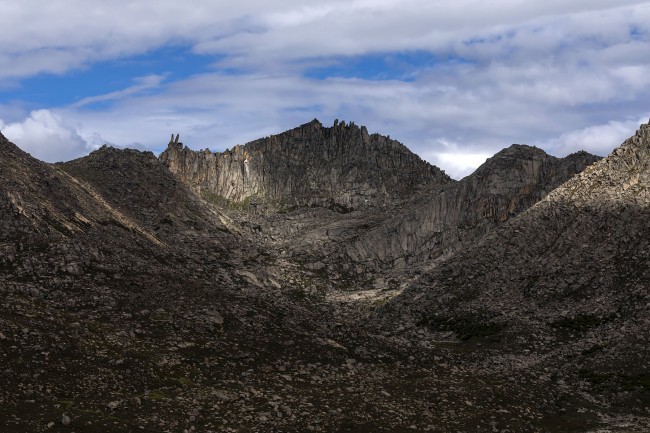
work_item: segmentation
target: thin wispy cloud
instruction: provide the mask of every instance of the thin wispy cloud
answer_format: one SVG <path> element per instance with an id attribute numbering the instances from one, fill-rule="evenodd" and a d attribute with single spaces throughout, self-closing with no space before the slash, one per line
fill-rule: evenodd
<path id="1" fill-rule="evenodd" d="M 0 4 L 0 15 L 8 23 L 0 38 L 0 125 L 4 133 L 42 159 L 67 159 L 94 148 L 101 141 L 160 150 L 171 132 L 180 132 L 187 146 L 220 150 L 249 140 L 288 129 L 317 117 L 327 125 L 335 119 L 351 120 L 404 142 L 409 148 L 456 177 L 466 174 L 484 158 L 515 142 L 535 144 L 559 156 L 581 149 L 603 154 L 615 147 L 650 114 L 650 56 L 650 1 L 525 1 L 503 0 L 487 3 L 476 0 L 438 1 L 408 0 L 328 0 L 314 4 L 294 0 L 262 3 L 244 0 L 238 2 L 196 1 L 190 5 L 164 0 L 152 4 L 145 2 L 62 1 L 55 4 L 27 0 Z M 64 146 L 67 133 L 73 146 Z"/>
<path id="2" fill-rule="evenodd" d="M 70 105 L 71 108 L 79 108 L 88 105 L 102 102 L 115 101 L 131 96 L 159 87 L 161 83 L 164 79 L 164 75 L 152 75 L 144 77 L 138 77 L 134 80 L 136 84 L 127 88 L 100 95 L 86 97 Z"/>

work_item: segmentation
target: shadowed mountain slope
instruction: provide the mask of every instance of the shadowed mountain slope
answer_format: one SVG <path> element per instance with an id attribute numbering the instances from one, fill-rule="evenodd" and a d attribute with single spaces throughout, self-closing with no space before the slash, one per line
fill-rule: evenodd
<path id="1" fill-rule="evenodd" d="M 148 400 L 149 389 L 162 396 L 185 394 L 175 387 L 193 379 L 198 368 L 225 380 L 244 371 L 239 364 L 223 371 L 213 367 L 254 353 L 260 360 L 277 350 L 280 341 L 293 341 L 289 352 L 307 359 L 316 349 L 324 360 L 335 351 L 310 335 L 322 326 L 313 317 L 322 314 L 322 309 L 292 295 L 275 281 L 278 277 L 256 245 L 227 228 L 229 221 L 196 196 L 150 153 L 103 148 L 79 160 L 53 166 L 36 160 L 0 136 L 0 359 L 2 363 L 0 395 L 0 430 L 8 432 L 42 431 L 52 419 L 57 428 L 66 428 L 62 415 L 68 416 L 87 431 L 136 431 L 140 422 L 156 425 L 158 409 L 147 408 L 139 416 L 124 415 L 119 423 L 106 409 L 107 403 Z M 185 402 L 166 410 L 170 418 L 192 409 Z"/>
<path id="2" fill-rule="evenodd" d="M 482 341 L 488 345 L 479 356 L 481 365 L 508 370 L 507 353 L 518 354 L 517 366 L 538 372 L 543 383 L 543 371 L 555 371 L 556 379 L 549 378 L 548 387 L 560 376 L 572 379 L 577 387 L 595 395 L 600 405 L 615 404 L 618 410 L 633 410 L 642 415 L 650 400 L 648 350 L 650 344 L 650 125 L 642 125 L 637 133 L 606 158 L 594 164 L 552 192 L 540 202 L 487 235 L 478 243 L 458 251 L 416 281 L 399 296 L 375 312 L 374 320 L 389 329 L 398 327 L 408 334 L 431 340 Z"/>
<path id="3" fill-rule="evenodd" d="M 647 284 L 650 270 L 648 263 L 650 195 L 650 125 L 642 125 L 636 135 L 628 140 L 608 157 L 594 164 L 555 190 L 540 202 L 485 237 L 477 244 L 461 250 L 441 263 L 438 269 L 425 276 L 402 296 L 405 301 L 417 291 L 428 297 L 438 293 L 451 302 L 455 291 L 477 286 L 459 305 L 466 307 L 488 306 L 481 297 L 493 297 L 497 311 L 505 310 L 510 299 L 491 293 L 491 288 L 517 293 L 527 302 L 539 302 L 539 311 L 557 312 L 565 309 L 558 306 L 567 298 L 600 303 L 602 309 L 613 303 L 629 289 Z M 603 299 L 593 296 L 601 290 L 606 295 Z M 448 274 L 452 278 L 439 278 Z M 444 290 L 453 286 L 454 291 Z"/>

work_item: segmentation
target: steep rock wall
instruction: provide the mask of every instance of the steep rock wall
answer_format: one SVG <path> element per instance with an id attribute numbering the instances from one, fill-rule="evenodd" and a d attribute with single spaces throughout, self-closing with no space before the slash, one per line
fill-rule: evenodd
<path id="1" fill-rule="evenodd" d="M 190 150 L 173 139 L 159 159 L 175 174 L 198 190 L 236 202 L 251 200 L 283 206 L 333 205 L 348 209 L 390 205 L 431 187 L 453 182 L 444 172 L 419 158 L 399 142 L 377 134 L 369 134 L 365 127 L 336 122 L 329 129 L 316 120 L 289 131 L 259 140 L 218 153 Z"/>
<path id="2" fill-rule="evenodd" d="M 405 212 L 388 220 L 381 226 L 367 233 L 348 248 L 348 254 L 356 260 L 375 260 L 377 267 L 386 262 L 394 262 L 398 267 L 439 257 L 454 250 L 460 245 L 470 242 L 485 234 L 498 225 L 528 208 L 545 197 L 548 193 L 600 158 L 585 152 L 579 152 L 560 159 L 546 154 L 543 150 L 525 145 L 513 145 L 489 159 L 471 175 L 458 182 L 449 184 L 432 193 Z"/>

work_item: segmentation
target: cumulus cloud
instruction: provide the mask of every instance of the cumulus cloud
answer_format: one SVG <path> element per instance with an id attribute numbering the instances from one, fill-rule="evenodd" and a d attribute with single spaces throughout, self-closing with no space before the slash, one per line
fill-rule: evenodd
<path id="1" fill-rule="evenodd" d="M 646 115 L 641 118 L 621 121 L 611 121 L 605 124 L 593 125 L 577 130 L 567 132 L 554 139 L 543 144 L 551 153 L 563 156 L 581 150 L 585 150 L 596 155 L 606 156 L 616 146 L 620 145 L 629 137 L 633 135 L 641 123 L 647 123 L 650 116 L 650 111 Z"/>
<path id="2" fill-rule="evenodd" d="M 492 155 L 483 153 L 466 153 L 462 152 L 452 153 L 446 153 L 435 153 L 429 158 L 427 158 L 429 162 L 439 167 L 444 167 L 445 172 L 454 179 L 460 179 L 472 173 Z"/>
<path id="3" fill-rule="evenodd" d="M 68 125 L 56 114 L 46 109 L 33 111 L 24 121 L 5 124 L 0 119 L 0 128 L 6 137 L 36 158 L 49 162 L 54 162 L 72 159 L 86 154 L 92 148 L 73 128 Z"/>

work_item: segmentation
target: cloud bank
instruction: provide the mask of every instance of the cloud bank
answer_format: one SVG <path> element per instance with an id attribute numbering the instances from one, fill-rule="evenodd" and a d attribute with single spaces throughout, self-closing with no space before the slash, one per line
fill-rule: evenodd
<path id="1" fill-rule="evenodd" d="M 189 147 L 219 150 L 302 124 L 316 117 L 328 126 L 335 119 L 350 120 L 404 142 L 410 149 L 457 177 L 464 176 L 486 157 L 515 142 L 534 144 L 559 157 L 580 149 L 605 155 L 650 117 L 650 57 L 641 54 L 650 52 L 650 3 L 642 1 L 497 1 L 459 0 L 455 1 L 387 0 L 325 1 L 315 4 L 287 0 L 261 3 L 244 0 L 237 2 L 194 1 L 191 8 L 182 3 L 162 0 L 153 7 L 147 2 L 119 1 L 110 2 L 66 0 L 52 4 L 28 0 L 0 5 L 0 14 L 9 23 L 21 23 L 0 35 L 0 86 L 19 87 L 32 77 L 56 77 L 95 72 L 101 81 L 113 79 L 100 74 L 102 65 L 136 60 L 165 46 L 189 58 L 207 59 L 208 67 L 182 71 L 163 58 L 140 75 L 127 78 L 130 83 L 106 92 L 91 92 L 52 107 L 18 100 L 4 102 L 0 113 L 14 113 L 14 118 L 0 125 L 5 135 L 43 160 L 70 159 L 94 148 L 100 141 L 160 150 L 171 132 L 179 132 Z M 16 106 L 31 107 L 23 118 L 15 118 Z"/>

